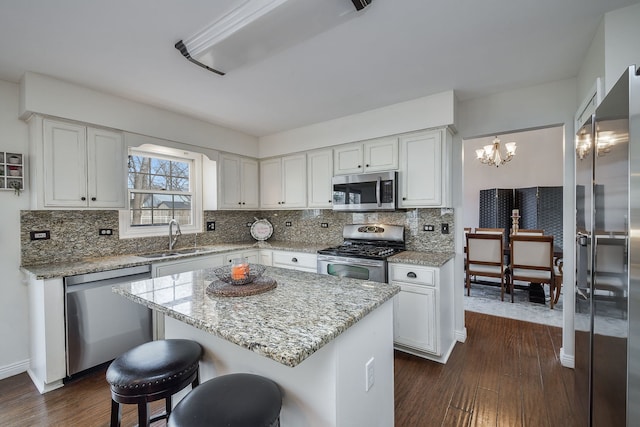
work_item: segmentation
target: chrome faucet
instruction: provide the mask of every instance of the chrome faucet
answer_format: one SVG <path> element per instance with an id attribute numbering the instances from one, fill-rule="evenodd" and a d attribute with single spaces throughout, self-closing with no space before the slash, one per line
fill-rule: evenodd
<path id="1" fill-rule="evenodd" d="M 173 250 L 173 248 L 175 245 L 181 233 L 180 225 L 176 219 L 171 219 L 169 223 L 169 251 Z M 176 226 L 176 233 L 174 237 L 173 235 L 173 227 L 174 223 Z"/>

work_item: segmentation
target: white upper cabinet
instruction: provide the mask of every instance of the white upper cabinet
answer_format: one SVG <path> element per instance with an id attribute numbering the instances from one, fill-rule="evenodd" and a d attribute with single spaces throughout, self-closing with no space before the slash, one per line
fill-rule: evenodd
<path id="1" fill-rule="evenodd" d="M 124 139 L 121 133 L 104 129 L 99 129 L 72 123 L 43 119 L 42 124 L 42 139 L 37 138 L 31 143 L 36 155 L 41 154 L 43 163 L 42 181 L 36 178 L 37 187 L 44 189 L 42 197 L 37 197 L 36 206 L 55 207 L 125 208 L 126 180 Z M 37 130 L 40 124 L 37 117 L 34 126 Z"/>
<path id="2" fill-rule="evenodd" d="M 219 159 L 220 164 L 219 173 L 219 209 L 254 209 L 258 208 L 258 191 L 259 185 L 258 162 L 252 159 L 228 154 L 220 154 Z"/>
<path id="3" fill-rule="evenodd" d="M 451 138 L 448 129 L 439 129 L 401 136 L 399 142 L 400 148 L 399 199 L 398 207 L 403 208 L 434 207 L 450 207 L 450 154 Z"/>
<path id="4" fill-rule="evenodd" d="M 307 174 L 306 169 L 306 154 L 299 154 L 285 157 L 263 160 L 260 163 L 260 207 L 266 209 L 281 209 L 302 208 L 306 207 Z"/>
<path id="5" fill-rule="evenodd" d="M 310 152 L 307 155 L 307 206 L 310 208 L 332 208 L 332 191 L 333 161 L 333 149 Z"/>
<path id="6" fill-rule="evenodd" d="M 398 137 L 387 137 L 359 143 L 350 144 L 338 147 L 334 149 L 334 175 L 340 175 L 358 173 L 363 173 L 398 169 L 399 165 L 398 148 Z"/>

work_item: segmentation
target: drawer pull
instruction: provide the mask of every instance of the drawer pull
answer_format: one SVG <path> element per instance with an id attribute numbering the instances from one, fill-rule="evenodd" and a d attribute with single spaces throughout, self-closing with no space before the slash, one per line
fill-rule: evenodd
<path id="1" fill-rule="evenodd" d="M 298 261 L 299 260 L 295 257 L 294 256 L 291 260 L 292 262 L 297 263 Z"/>
<path id="2" fill-rule="evenodd" d="M 408 272 L 407 275 L 407 277 L 411 278 L 415 278 L 413 279 L 417 278 L 417 277 L 416 273 L 412 272 Z"/>

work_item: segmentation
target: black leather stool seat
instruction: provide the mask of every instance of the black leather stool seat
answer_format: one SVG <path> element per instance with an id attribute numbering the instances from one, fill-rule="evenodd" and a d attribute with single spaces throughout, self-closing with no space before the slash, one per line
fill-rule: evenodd
<path id="1" fill-rule="evenodd" d="M 199 382 L 199 361 L 203 351 L 199 344 L 190 340 L 174 339 L 147 342 L 124 353 L 113 361 L 106 372 L 106 378 L 110 385 L 112 400 L 111 425 L 117 427 L 120 423 L 120 410 L 119 403 L 130 404 L 138 404 L 139 426 L 148 426 L 150 422 L 167 417 L 171 411 L 171 396 L 190 384 L 195 388 Z M 166 398 L 166 413 L 152 420 L 148 417 L 148 402 L 154 401 Z"/>
<path id="2" fill-rule="evenodd" d="M 277 384 L 271 380 L 258 375 L 243 373 L 237 373 L 217 377 L 205 382 L 187 394 L 175 407 L 168 420 L 168 427 L 275 427 L 279 426 L 279 417 L 282 404 L 282 395 Z"/>

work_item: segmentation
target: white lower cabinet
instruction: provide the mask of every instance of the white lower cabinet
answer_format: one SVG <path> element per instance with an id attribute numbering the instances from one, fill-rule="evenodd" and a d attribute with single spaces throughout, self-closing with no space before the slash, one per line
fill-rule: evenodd
<path id="1" fill-rule="evenodd" d="M 394 345 L 396 349 L 442 363 L 446 362 L 455 344 L 454 333 L 453 286 L 453 262 L 451 261 L 438 268 L 407 264 L 389 264 L 389 277 L 390 283 L 400 286 L 402 291 L 394 299 Z"/>
<path id="2" fill-rule="evenodd" d="M 272 266 L 310 272 L 317 272 L 317 254 L 282 251 L 274 250 L 272 256 Z"/>
<path id="3" fill-rule="evenodd" d="M 232 252 L 224 254 L 224 263 L 227 264 L 231 263 L 233 259 L 238 258 L 246 258 L 247 262 L 255 264 L 259 263 L 260 257 L 260 250 L 247 250 L 243 251 Z"/>
<path id="4" fill-rule="evenodd" d="M 224 260 L 223 255 L 212 255 L 210 256 L 199 256 L 181 260 L 171 261 L 154 264 L 152 266 L 152 277 L 157 277 L 182 273 L 208 268 L 213 268 L 221 266 L 224 264 Z"/>

